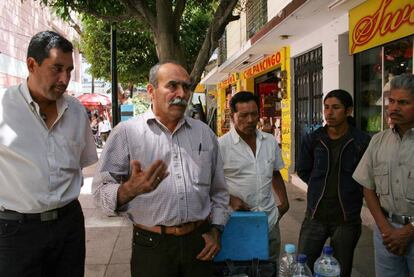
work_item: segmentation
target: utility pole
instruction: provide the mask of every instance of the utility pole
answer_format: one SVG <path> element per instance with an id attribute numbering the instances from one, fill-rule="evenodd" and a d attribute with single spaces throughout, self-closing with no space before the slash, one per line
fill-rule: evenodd
<path id="1" fill-rule="evenodd" d="M 118 96 L 118 88 L 117 67 L 117 57 L 116 52 L 117 54 L 116 41 L 116 29 L 115 24 L 111 24 L 111 66 L 112 88 L 112 126 L 114 127 L 118 124 L 120 120 L 119 117 Z"/>

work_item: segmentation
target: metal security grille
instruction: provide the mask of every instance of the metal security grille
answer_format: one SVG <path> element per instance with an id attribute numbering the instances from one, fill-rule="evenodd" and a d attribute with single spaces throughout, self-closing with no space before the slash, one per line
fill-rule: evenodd
<path id="1" fill-rule="evenodd" d="M 322 99 L 323 95 L 322 88 L 322 47 L 320 47 L 294 59 L 294 79 L 295 107 L 296 114 L 295 125 L 295 160 L 297 163 L 300 144 L 304 135 L 315 130 L 323 124 L 323 118 Z"/>
<path id="2" fill-rule="evenodd" d="M 247 33 L 247 37 L 250 39 L 267 21 L 267 0 L 248 0 L 246 3 L 246 21 L 247 27 L 246 29 Z"/>

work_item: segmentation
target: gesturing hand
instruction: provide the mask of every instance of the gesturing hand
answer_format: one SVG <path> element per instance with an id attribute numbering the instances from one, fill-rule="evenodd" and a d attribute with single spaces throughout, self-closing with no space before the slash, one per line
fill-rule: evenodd
<path id="1" fill-rule="evenodd" d="M 149 166 L 146 170 L 142 170 L 140 162 L 136 160 L 131 160 L 131 171 L 130 178 L 118 188 L 118 207 L 130 201 L 137 196 L 141 194 L 150 192 L 156 189 L 161 182 L 168 176 L 167 165 L 161 160 L 157 160 Z"/>

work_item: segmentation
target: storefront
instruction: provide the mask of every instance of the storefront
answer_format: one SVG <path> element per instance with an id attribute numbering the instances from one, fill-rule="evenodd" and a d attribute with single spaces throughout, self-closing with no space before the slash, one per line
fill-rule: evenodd
<path id="1" fill-rule="evenodd" d="M 355 111 L 357 123 L 357 127 L 372 134 L 388 128 L 389 124 L 387 114 L 387 94 L 389 90 L 389 82 L 395 76 L 404 73 L 413 73 L 413 52 L 414 30 L 414 2 L 410 0 L 368 0 L 350 11 L 349 28 L 349 52 L 355 56 Z"/>
<path id="2" fill-rule="evenodd" d="M 259 97 L 260 105 L 259 109 L 260 113 L 260 121 L 262 130 L 273 134 L 281 147 L 283 159 L 286 167 L 280 172 L 286 181 L 289 177 L 288 170 L 291 164 L 291 115 L 290 70 L 290 55 L 288 47 L 284 47 L 271 55 L 267 56 L 256 64 L 245 70 L 242 75 L 247 90 L 252 91 Z"/>

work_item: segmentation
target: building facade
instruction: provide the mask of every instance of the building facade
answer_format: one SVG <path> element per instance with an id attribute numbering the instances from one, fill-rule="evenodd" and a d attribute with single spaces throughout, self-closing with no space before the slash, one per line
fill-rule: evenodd
<path id="1" fill-rule="evenodd" d="M 282 1 L 248 0 L 239 20 L 229 24 L 220 45 L 217 66 L 205 74 L 201 82 L 206 86 L 208 95 L 217 102 L 217 134 L 221 135 L 230 129 L 228 99 L 239 90 L 250 90 L 260 97 L 260 115 L 262 124 L 271 126 L 270 131 L 280 143 L 286 167 L 282 172 L 284 178 L 300 185 L 304 185 L 295 174 L 299 145 L 303 135 L 323 125 L 323 96 L 331 90 L 340 88 L 348 91 L 354 96 L 357 127 L 373 134 L 387 127 L 386 110 L 386 90 L 389 79 L 402 72 L 413 72 L 412 54 L 414 27 L 414 3 L 409 0 L 286 0 Z"/>
<path id="2" fill-rule="evenodd" d="M 26 1 L 4 0 L 0 2 L 0 8 L 1 12 L 0 19 L 0 88 L 6 88 L 18 84 L 28 77 L 28 73 L 26 65 L 27 49 L 30 39 L 33 35 L 41 31 L 50 30 L 57 32 L 65 37 L 73 43 L 79 41 L 79 36 L 73 28 L 55 16 L 50 9 L 41 5 L 39 1 Z M 74 54 L 74 69 L 72 73 L 71 81 L 68 87 L 68 93 L 75 95 L 81 93 L 81 55 L 76 48 Z"/>

